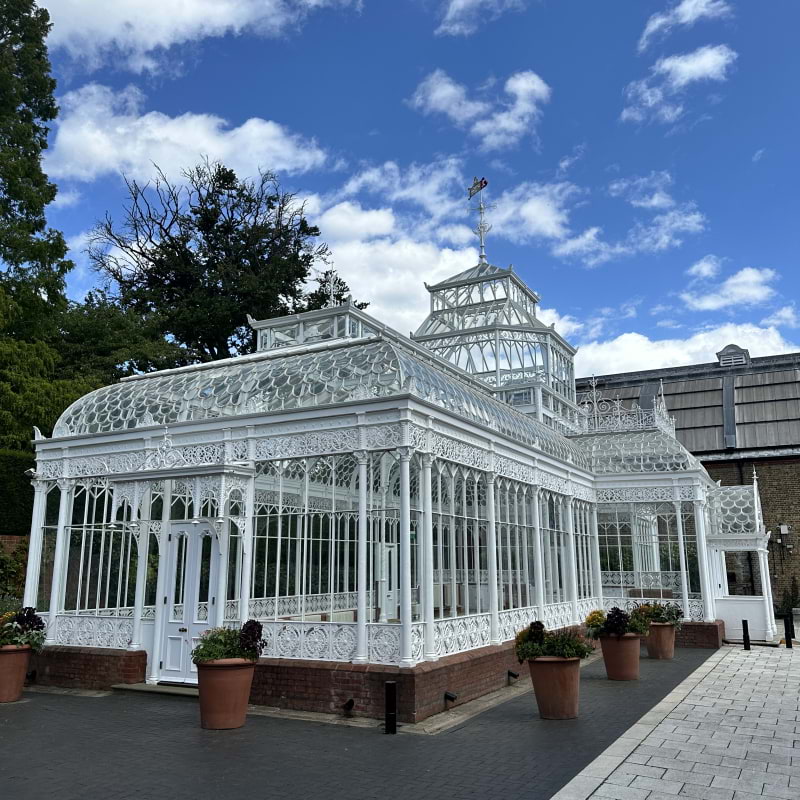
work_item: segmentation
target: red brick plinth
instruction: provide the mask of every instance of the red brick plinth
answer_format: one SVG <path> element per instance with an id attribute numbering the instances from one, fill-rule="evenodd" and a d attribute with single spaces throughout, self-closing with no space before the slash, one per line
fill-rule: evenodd
<path id="1" fill-rule="evenodd" d="M 725 628 L 723 620 L 717 620 L 713 622 L 685 622 L 676 634 L 676 645 L 680 647 L 704 648 L 719 649 L 722 645 L 725 634 Z"/>
<path id="2" fill-rule="evenodd" d="M 318 712 L 341 713 L 342 707 L 350 698 L 354 700 L 353 715 L 380 718 L 384 715 L 385 681 L 397 681 L 398 719 L 403 722 L 418 722 L 446 709 L 444 694 L 447 690 L 459 696 L 448 707 L 462 704 L 507 685 L 509 669 L 520 673 L 520 666 L 514 654 L 513 641 L 502 645 L 486 647 L 420 664 L 412 668 L 400 668 L 395 666 L 278 659 L 261 659 L 257 666 L 250 698 L 251 703 L 275 707 Z"/>
<path id="3" fill-rule="evenodd" d="M 109 689 L 112 685 L 121 683 L 130 684 L 145 681 L 147 655 L 144 650 L 130 651 L 118 649 L 65 646 L 47 646 L 41 653 L 32 655 L 29 669 L 34 684 L 87 689 Z"/>

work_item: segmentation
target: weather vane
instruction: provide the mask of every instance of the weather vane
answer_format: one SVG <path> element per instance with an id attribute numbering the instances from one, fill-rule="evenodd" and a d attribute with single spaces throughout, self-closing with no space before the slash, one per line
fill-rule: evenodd
<path id="1" fill-rule="evenodd" d="M 484 203 L 482 191 L 488 184 L 487 179 L 474 177 L 473 183 L 468 189 L 468 196 L 471 200 L 477 193 L 479 196 L 479 201 L 477 207 L 472 206 L 473 210 L 477 210 L 479 214 L 479 221 L 477 226 L 474 230 L 479 239 L 480 249 L 479 263 L 483 264 L 487 263 L 485 248 L 485 239 L 486 235 L 493 227 L 485 221 L 485 211 L 495 207 L 495 206 Z"/>
<path id="2" fill-rule="evenodd" d="M 336 301 L 336 290 L 338 277 L 335 270 L 332 266 L 330 269 L 323 271 L 313 268 L 317 276 L 317 280 L 320 284 L 320 288 L 326 296 L 326 299 L 323 308 L 332 308 L 341 304 Z"/>

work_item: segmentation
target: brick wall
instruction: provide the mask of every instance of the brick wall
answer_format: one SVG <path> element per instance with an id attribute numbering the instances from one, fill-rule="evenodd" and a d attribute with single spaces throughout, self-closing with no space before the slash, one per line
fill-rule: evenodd
<path id="1" fill-rule="evenodd" d="M 24 541 L 29 537 L 12 535 L 0 535 L 0 550 L 2 550 L 9 554 L 12 552 Z"/>
<path id="2" fill-rule="evenodd" d="M 729 462 L 706 461 L 704 465 L 714 480 L 721 480 L 723 485 L 752 484 L 753 468 L 757 470 L 760 496 L 765 525 L 772 533 L 769 549 L 769 564 L 773 595 L 776 605 L 780 604 L 786 591 L 792 588 L 792 578 L 800 585 L 800 458 L 789 457 Z M 734 572 L 738 580 L 745 584 L 749 584 L 750 564 L 745 558 L 728 560 L 728 572 Z M 780 523 L 790 525 L 792 529 L 787 541 L 777 543 Z M 754 565 L 754 591 L 760 594 L 760 582 L 758 578 L 758 561 Z"/>
<path id="3" fill-rule="evenodd" d="M 445 709 L 444 691 L 454 692 L 458 697 L 450 706 L 459 705 L 508 685 L 508 669 L 521 673 L 512 642 L 442 658 L 435 662 L 426 662 L 409 669 L 391 666 L 273 659 L 261 659 L 257 665 L 250 700 L 255 704 L 299 710 L 340 713 L 344 704 L 350 699 L 354 700 L 353 715 L 380 718 L 384 713 L 385 681 L 397 681 L 398 719 L 404 722 L 418 722 Z"/>
<path id="4" fill-rule="evenodd" d="M 721 648 L 725 633 L 725 628 L 723 620 L 717 620 L 713 622 L 692 622 L 684 623 L 680 630 L 676 632 L 676 645 L 680 647 L 705 648 L 717 649 Z"/>
<path id="5" fill-rule="evenodd" d="M 145 651 L 130 651 L 118 649 L 64 646 L 44 647 L 42 653 L 32 655 L 29 671 L 32 683 L 72 688 L 99 689 L 109 689 L 113 684 L 143 682 L 145 678 L 147 655 Z"/>

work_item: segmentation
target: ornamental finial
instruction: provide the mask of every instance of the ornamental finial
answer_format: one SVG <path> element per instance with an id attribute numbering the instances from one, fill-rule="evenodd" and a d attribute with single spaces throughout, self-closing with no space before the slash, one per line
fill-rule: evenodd
<path id="1" fill-rule="evenodd" d="M 495 207 L 495 206 L 484 203 L 482 191 L 488 184 L 487 179 L 474 177 L 473 183 L 468 189 L 468 196 L 470 200 L 475 194 L 479 194 L 479 201 L 477 206 L 472 206 L 472 210 L 477 210 L 479 215 L 479 220 L 474 232 L 479 238 L 480 247 L 479 264 L 488 264 L 485 249 L 485 242 L 486 234 L 493 228 L 490 224 L 486 222 L 485 212 Z"/>

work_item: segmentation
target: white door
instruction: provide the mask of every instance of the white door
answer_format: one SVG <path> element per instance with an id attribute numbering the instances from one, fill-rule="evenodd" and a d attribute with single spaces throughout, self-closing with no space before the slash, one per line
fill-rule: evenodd
<path id="1" fill-rule="evenodd" d="M 196 667 L 191 660 L 191 652 L 203 631 L 210 628 L 216 602 L 216 575 L 219 561 L 217 542 L 212 530 L 208 526 L 182 523 L 173 525 L 168 540 L 168 564 L 166 595 L 166 615 L 159 680 L 176 683 L 197 683 Z"/>

